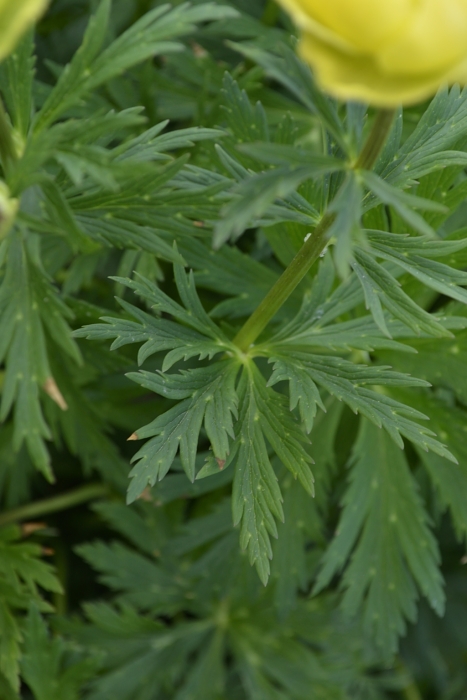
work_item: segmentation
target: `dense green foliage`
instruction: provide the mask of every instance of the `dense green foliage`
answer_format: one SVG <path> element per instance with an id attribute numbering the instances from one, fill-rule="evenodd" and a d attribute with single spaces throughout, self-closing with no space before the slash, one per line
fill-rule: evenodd
<path id="1" fill-rule="evenodd" d="M 467 92 L 443 91 L 430 103 L 399 113 L 373 171 L 353 168 L 374 116 L 363 105 L 338 104 L 324 96 L 294 52 L 292 29 L 275 6 L 261 1 L 156 5 L 139 0 L 56 0 L 39 26 L 0 66 L 0 151 L 3 182 L 0 191 L 0 357 L 2 362 L 0 420 L 0 700 L 314 700 L 465 699 L 467 692 L 467 577 L 463 568 L 467 527 L 467 210 Z M 328 246 L 255 343 L 244 352 L 234 341 L 237 333 L 325 214 L 331 217 Z"/>

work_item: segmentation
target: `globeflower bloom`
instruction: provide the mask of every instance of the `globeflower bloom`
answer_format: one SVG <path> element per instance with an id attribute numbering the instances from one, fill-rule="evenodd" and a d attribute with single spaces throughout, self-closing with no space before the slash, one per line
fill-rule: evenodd
<path id="1" fill-rule="evenodd" d="M 278 0 L 284 9 L 291 15 L 301 32 L 299 51 L 303 59 L 312 66 L 319 82 L 326 91 L 342 99 L 364 101 L 382 107 L 389 107 L 416 102 L 431 95 L 443 84 L 467 83 L 467 0 Z"/>
<path id="2" fill-rule="evenodd" d="M 14 48 L 21 35 L 38 19 L 45 10 L 48 4 L 48 0 L 0 0 L 0 61 L 4 59 Z"/>

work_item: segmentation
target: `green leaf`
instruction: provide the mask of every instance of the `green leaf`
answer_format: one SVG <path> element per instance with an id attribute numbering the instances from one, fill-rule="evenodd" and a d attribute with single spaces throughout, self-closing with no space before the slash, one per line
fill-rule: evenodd
<path id="1" fill-rule="evenodd" d="M 467 95 L 456 86 L 449 90 L 442 88 L 431 102 L 428 108 L 422 115 L 413 132 L 405 141 L 396 158 L 392 158 L 382 173 L 382 177 L 397 186 L 403 186 L 406 182 L 415 180 L 446 166 L 442 153 L 460 140 L 467 132 Z"/>
<path id="2" fill-rule="evenodd" d="M 260 414 L 254 382 L 244 372 L 238 389 L 239 401 L 239 429 L 237 460 L 233 485 L 232 502 L 234 525 L 241 523 L 240 532 L 240 546 L 248 551 L 250 564 L 255 564 L 260 580 L 266 585 L 270 572 L 269 559 L 273 558 L 269 536 L 277 537 L 277 530 L 274 517 L 283 520 L 282 499 L 276 476 L 270 462 L 260 423 Z"/>
<path id="3" fill-rule="evenodd" d="M 34 131 L 36 135 L 79 101 L 84 95 L 142 61 L 160 54 L 183 50 L 183 45 L 171 40 L 194 31 L 197 22 L 236 16 L 237 12 L 233 8 L 208 3 L 192 7 L 187 3 L 174 8 L 167 4 L 156 8 L 144 15 L 100 53 L 107 31 L 111 6 L 110 0 L 102 0 L 96 14 L 90 21 L 81 46 L 70 63 L 62 72 L 58 81 L 35 120 Z"/>
<path id="4" fill-rule="evenodd" d="M 38 587 L 57 593 L 61 593 L 63 589 L 53 573 L 52 567 L 40 560 L 41 552 L 41 546 L 31 543 L 21 542 L 21 534 L 19 528 L 15 526 L 0 528 L 0 670 L 15 690 L 19 690 L 19 662 L 21 654 L 19 645 L 22 640 L 19 622 L 12 613 L 19 609 L 27 609 L 31 600 L 35 600 L 45 610 L 50 610 L 50 606 L 42 601 Z"/>
<path id="5" fill-rule="evenodd" d="M 210 639 L 205 641 L 198 657 L 196 661 L 193 665 L 186 680 L 176 695 L 174 700 L 190 700 L 195 697 L 203 698 L 203 700 L 216 700 L 224 694 L 225 680 L 224 676 L 225 672 L 223 663 L 224 651 L 224 639 L 221 631 L 217 631 L 212 635 Z"/>
<path id="6" fill-rule="evenodd" d="M 458 285 L 467 285 L 467 273 L 454 269 L 448 265 L 430 258 L 446 257 L 464 249 L 467 245 L 467 240 L 463 239 L 455 241 L 434 241 L 430 238 L 424 237 L 415 237 L 399 234 L 393 234 L 374 231 L 367 231 L 367 237 L 372 249 L 376 255 L 390 262 L 394 262 L 424 284 L 442 294 L 467 304 L 467 292 Z"/>
<path id="7" fill-rule="evenodd" d="M 278 46 L 276 54 L 270 53 L 252 44 L 229 42 L 233 48 L 247 58 L 261 65 L 269 76 L 280 83 L 289 91 L 309 110 L 320 119 L 325 126 L 345 151 L 346 140 L 343 127 L 338 116 L 335 104 L 317 88 L 309 69 L 290 48 L 282 44 Z"/>
<path id="8" fill-rule="evenodd" d="M 277 364 L 279 375 L 273 374 L 271 378 L 273 382 L 291 377 L 294 389 L 298 377 L 305 383 L 308 399 L 311 403 L 312 416 L 316 415 L 316 405 L 322 405 L 317 401 L 319 393 L 314 392 L 317 384 L 326 389 L 329 393 L 347 404 L 353 411 L 366 417 L 378 427 L 384 427 L 396 444 L 403 449 L 402 435 L 426 450 L 430 450 L 455 462 L 455 458 L 446 447 L 436 440 L 432 431 L 412 420 L 426 420 L 427 416 L 412 408 L 394 400 L 381 391 L 366 388 L 367 385 L 392 386 L 424 386 L 424 381 L 409 376 L 394 372 L 389 367 L 360 365 L 341 358 L 298 352 L 294 350 L 284 355 L 271 357 L 270 362 Z"/>
<path id="9" fill-rule="evenodd" d="M 341 584 L 344 591 L 342 606 L 346 613 L 354 615 L 363 607 L 365 633 L 375 639 L 382 652 L 389 658 L 396 652 L 398 638 L 406 631 L 406 620 L 414 622 L 416 615 L 416 602 L 419 590 L 438 614 L 442 616 L 444 608 L 444 595 L 441 574 L 438 567 L 440 558 L 437 544 L 428 526 L 429 521 L 404 455 L 383 432 L 377 430 L 368 421 L 363 421 L 353 452 L 351 482 L 343 501 L 344 509 L 334 538 L 323 558 L 323 565 L 315 587 L 315 593 L 327 585 L 333 576 L 346 567 Z"/>
<path id="10" fill-rule="evenodd" d="M 6 368 L 0 410 L 0 419 L 4 420 L 14 407 L 14 432 L 13 445 L 16 450 L 25 442 L 33 462 L 49 480 L 53 480 L 49 456 L 44 441 L 51 438 L 50 431 L 44 419 L 41 407 L 39 390 L 41 386 L 49 394 L 52 390 L 53 398 L 66 408 L 51 371 L 46 340 L 47 336 L 63 351 L 77 363 L 81 361 L 79 351 L 71 336 L 67 321 L 73 315 L 60 299 L 56 291 L 40 269 L 35 266 L 30 248 L 20 234 L 15 234 L 5 244 L 7 248 L 7 259 L 6 272 L 0 288 L 0 320 L 3 330 L 0 346 L 0 360 L 6 359 Z"/>
<path id="11" fill-rule="evenodd" d="M 103 662 L 105 673 L 97 677 L 92 684 L 90 697 L 95 700 L 111 697 L 121 700 L 131 700 L 142 693 L 154 698 L 162 695 L 166 689 L 182 683 L 193 660 L 210 643 L 212 623 L 205 620 L 196 620 L 173 627 L 166 627 L 149 617 L 138 615 L 134 609 L 126 605 L 118 610 L 107 604 L 86 604 L 86 613 L 92 622 L 92 649 L 101 654 L 104 648 L 107 652 Z"/>
<path id="12" fill-rule="evenodd" d="M 439 497 L 444 508 L 448 508 L 459 540 L 467 536 L 467 513 L 465 507 L 465 493 L 467 493 L 467 465 L 466 420 L 465 411 L 427 392 L 417 393 L 410 396 L 411 403 L 416 407 L 421 408 L 430 417 L 430 424 L 456 457 L 459 463 L 455 464 L 435 454 L 416 449 L 420 459 Z M 399 390 L 396 396 L 406 399 L 405 393 Z"/>
<path id="13" fill-rule="evenodd" d="M 239 143 L 254 141 L 269 141 L 269 133 L 266 115 L 263 107 L 260 102 L 256 103 L 255 107 L 252 106 L 245 90 L 240 89 L 237 82 L 226 72 L 223 79 L 223 94 L 224 98 L 223 110 L 226 114 L 229 127 L 234 136 Z"/>
<path id="14" fill-rule="evenodd" d="M 142 226 L 116 216 L 109 216 L 103 220 L 99 214 L 91 213 L 78 215 L 76 219 L 84 231 L 95 240 L 119 249 L 135 249 L 139 251 L 143 250 L 165 260 L 172 262 L 184 262 L 176 250 L 169 244 L 149 226 Z"/>
<path id="15" fill-rule="evenodd" d="M 417 338 L 407 338 L 407 342 L 417 351 L 416 355 L 397 355 L 397 361 L 391 351 L 382 351 L 378 353 L 380 360 L 388 363 L 396 362 L 401 371 L 414 373 L 437 387 L 449 388 L 463 403 L 467 403 L 467 376 L 464 369 L 467 358 L 467 333 L 464 329 L 456 332 L 455 338 L 449 339 Z"/>
<path id="16" fill-rule="evenodd" d="M 96 662 L 91 657 L 80 661 L 74 660 L 73 664 L 67 666 L 66 661 L 67 646 L 61 638 L 50 638 L 46 626 L 39 613 L 37 607 L 31 605 L 24 630 L 24 651 L 21 663 L 22 676 L 34 695 L 35 700 L 60 700 L 65 697 L 70 700 L 79 700 L 83 686 L 96 671 Z"/>
<path id="17" fill-rule="evenodd" d="M 225 335 L 204 311 L 195 288 L 193 273 L 186 275 L 181 265 L 176 264 L 174 268 L 176 285 L 185 308 L 169 297 L 152 282 L 140 276 L 135 281 L 114 277 L 112 279 L 130 288 L 150 304 L 154 310 L 170 314 L 177 319 L 191 328 L 176 324 L 170 320 L 156 318 L 120 299 L 118 301 L 123 308 L 139 321 L 139 323 L 111 317 L 104 317 L 105 324 L 95 324 L 76 331 L 74 335 L 78 337 L 89 337 L 94 339 L 115 338 L 111 350 L 126 344 L 145 341 L 138 354 L 138 360 L 140 364 L 153 353 L 170 349 L 164 360 L 162 370 L 166 371 L 176 362 L 196 356 L 212 358 L 216 354 L 224 350 L 233 351 L 232 345 Z"/>
<path id="18" fill-rule="evenodd" d="M 219 251 L 213 251 L 211 246 L 191 238 L 183 241 L 180 246 L 180 250 L 189 265 L 193 267 L 197 285 L 230 297 L 220 302 L 209 314 L 214 318 L 228 315 L 232 317 L 247 315 L 253 311 L 278 278 L 278 274 L 265 265 L 243 253 L 239 249 L 224 245 Z"/>
<path id="19" fill-rule="evenodd" d="M 67 237 L 74 252 L 92 253 L 100 246 L 89 238 L 79 225 L 68 203 L 61 190 L 51 178 L 44 178 L 41 181 L 41 190 L 45 197 L 45 201 L 50 219 L 63 233 Z"/>
<path id="20" fill-rule="evenodd" d="M 444 337 L 452 335 L 435 316 L 425 311 L 408 296 L 402 289 L 400 284 L 386 268 L 378 264 L 371 255 L 360 247 L 356 247 L 354 251 L 355 261 L 352 265 L 363 288 L 367 308 L 371 311 L 375 322 L 383 333 L 390 337 L 388 328 L 383 313 L 382 308 L 383 304 L 392 315 L 418 334 L 422 332 L 439 337 Z"/>
<path id="21" fill-rule="evenodd" d="M 195 478 L 195 461 L 199 434 L 203 421 L 216 458 L 223 462 L 229 454 L 229 436 L 233 438 L 232 415 L 236 415 L 237 399 L 235 389 L 235 378 L 238 371 L 237 363 L 223 361 L 209 367 L 190 371 L 175 377 L 144 372 L 129 374 L 130 378 L 147 388 L 172 398 L 180 398 L 189 397 L 143 428 L 137 431 L 132 439 L 152 438 L 137 452 L 132 461 L 138 462 L 129 474 L 133 479 L 128 491 L 128 502 L 134 501 L 142 492 L 147 484 L 151 485 L 165 477 L 179 449 L 183 468 L 192 482 Z"/>
<path id="22" fill-rule="evenodd" d="M 310 164 L 296 167 L 284 166 L 254 174 L 244 171 L 244 176 L 238 184 L 234 186 L 231 192 L 231 201 L 221 210 L 222 218 L 216 225 L 214 236 L 214 244 L 217 249 L 230 238 L 236 239 L 243 233 L 245 229 L 254 225 L 255 221 L 267 215 L 271 205 L 292 195 L 300 184 L 309 179 L 321 175 L 325 172 L 333 172 L 337 166 L 331 161 L 325 165 L 319 162 L 315 166 L 312 160 Z M 219 146 L 218 151 L 222 152 Z M 274 222 L 277 223 L 277 217 Z"/>
<path id="23" fill-rule="evenodd" d="M 217 129 L 194 127 L 176 130 L 161 134 L 159 133 L 168 125 L 168 119 L 145 131 L 140 135 L 126 141 L 114 149 L 112 153 L 118 162 L 130 160 L 136 162 L 145 162 L 153 160 L 169 160 L 170 156 L 164 155 L 169 151 L 188 148 L 200 141 L 220 138 L 225 135 L 224 131 Z"/>
<path id="24" fill-rule="evenodd" d="M 37 135 L 47 126 L 79 100 L 84 91 L 87 79 L 91 73 L 90 67 L 101 49 L 106 35 L 111 5 L 110 0 L 102 0 L 96 13 L 91 19 L 86 30 L 82 43 L 72 60 L 63 70 L 57 83 L 49 95 L 35 119 L 34 130 Z"/>
<path id="25" fill-rule="evenodd" d="M 430 236 L 434 236 L 434 231 L 421 216 L 412 209 L 417 208 L 428 211 L 445 212 L 446 208 L 440 203 L 421 198 L 398 189 L 392 186 L 375 174 L 366 171 L 362 176 L 366 185 L 378 198 L 382 203 L 392 206 L 405 222 L 421 233 Z"/>
<path id="26" fill-rule="evenodd" d="M 261 581 L 266 585 L 270 570 L 268 559 L 273 556 L 269 536 L 278 537 L 274 517 L 283 520 L 281 492 L 268 454 L 265 438 L 283 464 L 301 484 L 309 494 L 313 496 L 313 479 L 309 466 L 311 459 L 303 445 L 307 440 L 289 413 L 284 397 L 268 388 L 264 379 L 257 368 L 250 363 L 244 370 L 238 388 L 239 402 L 239 417 L 235 450 L 236 461 L 232 502 L 234 524 L 241 523 L 240 536 L 241 547 L 248 550 L 250 563 L 255 564 Z"/>
<path id="27" fill-rule="evenodd" d="M 290 410 L 293 411 L 298 405 L 301 420 L 305 427 L 307 434 L 311 431 L 318 406 L 324 411 L 326 410 L 321 398 L 318 388 L 305 368 L 296 362 L 296 364 L 273 358 L 274 364 L 273 372 L 268 382 L 268 386 L 272 386 L 282 381 L 289 381 Z"/>
<path id="28" fill-rule="evenodd" d="M 127 605 L 135 606 L 141 610 L 150 610 L 160 614 L 170 614 L 176 611 L 188 587 L 188 580 L 177 580 L 173 571 L 168 571 L 150 555 L 145 556 L 131 548 L 118 542 L 110 543 L 98 542 L 81 545 L 77 548 L 78 554 L 86 560 L 99 574 L 99 580 L 107 586 L 120 594 L 120 598 Z"/>
<path id="29" fill-rule="evenodd" d="M 288 477 L 281 486 L 284 496 L 284 523 L 278 526 L 278 539 L 273 544 L 274 557 L 272 565 L 271 578 L 275 583 L 275 602 L 280 615 L 284 618 L 297 606 L 298 591 L 306 591 L 308 586 L 309 578 L 307 555 L 307 543 L 321 541 L 323 524 L 315 501 L 310 502 L 308 495 L 298 483 Z"/>
<path id="30" fill-rule="evenodd" d="M 18 624 L 5 602 L 0 597 L 0 669 L 11 686 L 17 691 L 19 690 L 19 661 L 21 657 L 20 644 L 22 638 Z"/>
<path id="31" fill-rule="evenodd" d="M 348 173 L 340 189 L 328 208 L 328 212 L 335 215 L 335 219 L 331 225 L 327 235 L 331 241 L 335 238 L 334 257 L 337 271 L 342 278 L 348 277 L 349 267 L 353 259 L 352 251 L 353 247 L 353 234 L 359 231 L 360 227 L 362 191 L 359 183 L 354 173 Z"/>
<path id="32" fill-rule="evenodd" d="M 28 134 L 31 117 L 32 105 L 32 86 L 35 60 L 32 55 L 34 46 L 32 31 L 28 31 L 15 48 L 13 52 L 3 61 L 0 70 L 0 86 L 15 132 L 23 141 L 20 148 L 24 145 L 24 141 Z"/>

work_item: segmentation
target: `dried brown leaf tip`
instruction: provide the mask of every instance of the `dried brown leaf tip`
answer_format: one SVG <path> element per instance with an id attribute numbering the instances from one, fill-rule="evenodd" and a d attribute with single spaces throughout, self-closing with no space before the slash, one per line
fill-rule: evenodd
<path id="1" fill-rule="evenodd" d="M 149 487 L 146 487 L 143 491 L 138 498 L 143 501 L 148 502 L 153 502 L 153 498 L 151 494 L 151 491 Z"/>
<path id="2" fill-rule="evenodd" d="M 68 410 L 68 406 L 60 390 L 53 377 L 48 377 L 42 387 L 42 388 L 57 405 L 64 411 Z"/>
<path id="3" fill-rule="evenodd" d="M 135 441 L 139 439 L 137 434 L 138 433 L 134 432 L 127 438 L 127 441 Z"/>
<path id="4" fill-rule="evenodd" d="M 24 538 L 25 537 L 32 535 L 34 532 L 45 529 L 47 527 L 46 523 L 42 522 L 27 522 L 21 524 L 21 532 Z"/>
<path id="5" fill-rule="evenodd" d="M 223 460 L 219 458 L 216 458 L 216 460 L 218 464 L 220 470 L 222 470 L 224 468 L 225 462 L 227 460 Z"/>

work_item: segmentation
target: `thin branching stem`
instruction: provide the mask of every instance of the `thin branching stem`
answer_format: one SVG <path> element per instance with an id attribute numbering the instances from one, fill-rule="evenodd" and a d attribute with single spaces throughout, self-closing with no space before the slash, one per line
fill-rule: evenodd
<path id="1" fill-rule="evenodd" d="M 108 487 L 102 484 L 95 483 L 86 485 L 65 493 L 45 499 L 40 500 L 12 509 L 0 514 L 0 527 L 6 525 L 47 515 L 52 513 L 61 511 L 92 500 L 103 497 L 108 495 L 109 491 Z"/>

